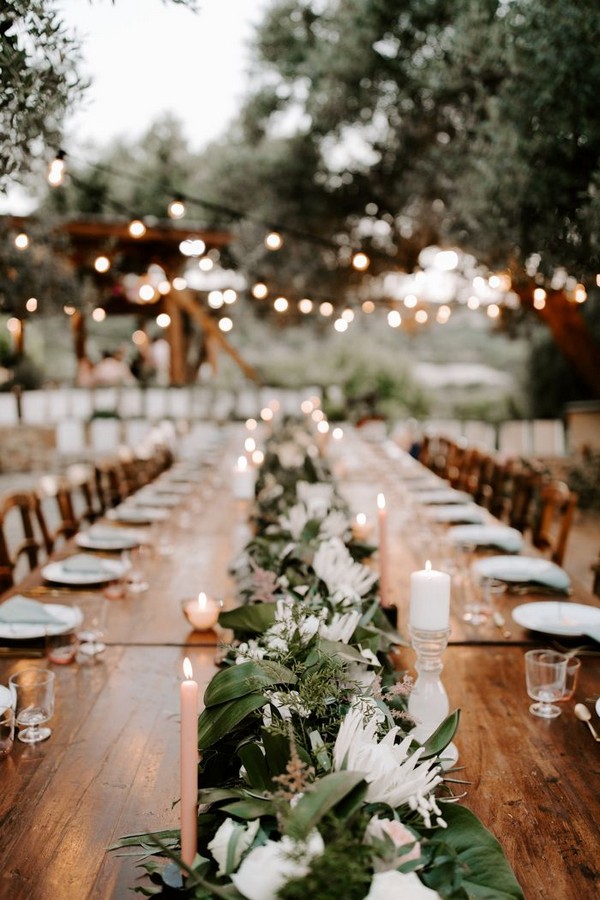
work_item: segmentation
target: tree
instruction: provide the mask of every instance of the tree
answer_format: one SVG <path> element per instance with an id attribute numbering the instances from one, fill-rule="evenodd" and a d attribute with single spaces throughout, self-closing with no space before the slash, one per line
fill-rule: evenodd
<path id="1" fill-rule="evenodd" d="M 79 37 L 65 26 L 52 0 L 4 0 L 0 17 L 0 72 L 2 80 L 0 98 L 0 190 L 5 189 L 10 180 L 17 180 L 25 175 L 38 158 L 47 156 L 50 147 L 56 152 L 60 146 L 63 121 L 67 113 L 76 103 L 88 84 L 79 74 L 80 54 Z M 198 10 L 196 0 L 164 0 L 185 5 L 194 11 Z"/>

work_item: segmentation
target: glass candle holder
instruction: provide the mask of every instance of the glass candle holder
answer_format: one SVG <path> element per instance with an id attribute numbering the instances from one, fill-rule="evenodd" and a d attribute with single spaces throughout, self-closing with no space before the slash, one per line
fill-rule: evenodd
<path id="1" fill-rule="evenodd" d="M 450 632 L 449 628 L 432 631 L 416 628 L 410 624 L 409 631 L 412 646 L 417 656 L 415 667 L 418 674 L 417 679 L 408 701 L 408 711 L 417 723 L 411 735 L 420 743 L 424 743 L 435 731 L 448 715 L 449 709 L 448 697 L 441 679 L 441 674 L 443 667 L 442 656 L 447 645 Z M 443 752 L 444 768 L 452 767 L 458 758 L 458 752 L 454 744 L 450 743 Z"/>

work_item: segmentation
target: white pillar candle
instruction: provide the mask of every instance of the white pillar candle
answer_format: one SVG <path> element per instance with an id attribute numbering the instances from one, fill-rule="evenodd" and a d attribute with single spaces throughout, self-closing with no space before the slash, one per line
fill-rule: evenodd
<path id="1" fill-rule="evenodd" d="M 237 461 L 233 469 L 233 480 L 232 485 L 234 498 L 240 500 L 250 500 L 254 498 L 254 493 L 256 473 L 253 467 L 245 456 L 240 456 Z"/>
<path id="2" fill-rule="evenodd" d="M 449 574 L 433 570 L 428 560 L 424 569 L 410 574 L 410 609 L 409 620 L 412 627 L 419 630 L 434 631 L 447 629 L 449 625 L 450 597 L 451 578 Z"/>
<path id="3" fill-rule="evenodd" d="M 180 751 L 180 805 L 181 827 L 181 859 L 190 868 L 197 853 L 197 808 L 198 786 L 198 710 L 197 706 L 198 696 L 198 684 L 193 678 L 193 672 L 190 660 L 186 657 L 183 664 L 185 679 L 180 686 L 181 726 Z"/>
<path id="4" fill-rule="evenodd" d="M 207 596 L 205 592 L 200 592 L 197 599 L 190 600 L 185 603 L 184 608 L 185 615 L 194 629 L 202 631 L 210 629 L 217 623 L 221 608 L 220 604 L 213 598 Z"/>
<path id="5" fill-rule="evenodd" d="M 386 607 L 390 606 L 391 602 L 389 594 L 389 562 L 387 540 L 387 513 L 385 497 L 383 493 L 377 494 L 377 511 L 379 543 L 379 565 L 380 571 L 379 578 L 380 600 L 381 606 Z"/>

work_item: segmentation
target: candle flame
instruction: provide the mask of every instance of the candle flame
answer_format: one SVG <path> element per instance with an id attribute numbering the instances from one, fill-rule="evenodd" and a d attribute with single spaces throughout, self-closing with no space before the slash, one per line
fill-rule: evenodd
<path id="1" fill-rule="evenodd" d="M 366 515 L 363 513 L 357 513 L 356 518 L 356 523 L 359 525 L 365 525 L 366 523 Z"/>
<path id="2" fill-rule="evenodd" d="M 382 510 L 386 508 L 386 506 L 385 495 L 382 493 L 378 493 L 377 498 L 377 506 L 379 510 Z"/>
<path id="3" fill-rule="evenodd" d="M 427 560 L 425 563 L 425 571 L 427 572 L 431 572 L 432 570 L 432 566 L 430 560 Z"/>
<path id="4" fill-rule="evenodd" d="M 185 678 L 189 680 L 193 678 L 193 671 L 191 663 L 188 657 L 186 657 L 183 662 L 183 670 Z"/>
<path id="5" fill-rule="evenodd" d="M 240 456 L 238 459 L 237 464 L 238 470 L 245 470 L 247 467 L 247 460 L 245 456 Z"/>
<path id="6" fill-rule="evenodd" d="M 205 610 L 207 605 L 207 596 L 205 592 L 200 592 L 198 596 L 198 606 L 201 610 Z"/>

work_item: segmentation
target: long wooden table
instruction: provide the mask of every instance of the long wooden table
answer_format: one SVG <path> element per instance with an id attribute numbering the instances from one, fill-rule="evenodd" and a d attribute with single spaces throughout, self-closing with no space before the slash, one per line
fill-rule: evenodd
<path id="1" fill-rule="evenodd" d="M 183 656 L 190 655 L 197 680 L 207 684 L 215 670 L 215 638 L 191 631 L 180 610 L 180 599 L 204 589 L 233 602 L 227 566 L 243 535 L 245 510 L 224 490 L 183 529 L 166 523 L 173 536 L 174 554 L 150 559 L 147 573 L 150 586 L 148 592 L 109 602 L 108 648 L 100 661 L 94 665 L 57 667 L 57 704 L 51 740 L 31 748 L 16 741 L 12 754 L 0 763 L 0 898 L 23 900 L 126 898 L 136 878 L 135 858 L 105 851 L 117 838 L 132 832 L 177 827 L 178 767 L 178 686 Z M 519 631 L 511 624 L 514 633 L 508 641 L 495 629 L 468 637 L 460 633 L 445 653 L 443 678 L 453 708 L 461 707 L 461 722 L 456 741 L 467 786 L 465 802 L 499 838 L 528 898 L 588 899 L 600 895 L 598 848 L 600 746 L 573 714 L 574 702 L 586 702 L 590 708 L 600 693 L 600 656 L 584 656 L 576 696 L 564 705 L 563 716 L 548 722 L 531 717 L 524 682 L 523 649 L 554 642 L 550 638 Z M 376 496 L 376 490 L 394 488 L 394 467 L 384 467 L 378 449 L 350 437 L 348 451 L 356 466 L 343 482 L 349 498 Z M 398 577 L 394 579 L 395 598 L 403 619 L 407 595 L 403 586 L 415 561 L 390 516 L 390 543 Z M 6 684 L 11 672 L 46 661 L 15 658 L 0 660 L 0 683 Z M 241 439 L 234 429 L 220 461 L 223 473 L 229 472 Z M 411 648 L 399 651 L 400 665 L 412 668 L 414 657 Z M 594 602 L 576 586 L 572 599 Z M 40 584 L 38 572 L 24 586 Z M 459 628 L 458 615 L 453 618 L 453 629 Z"/>

